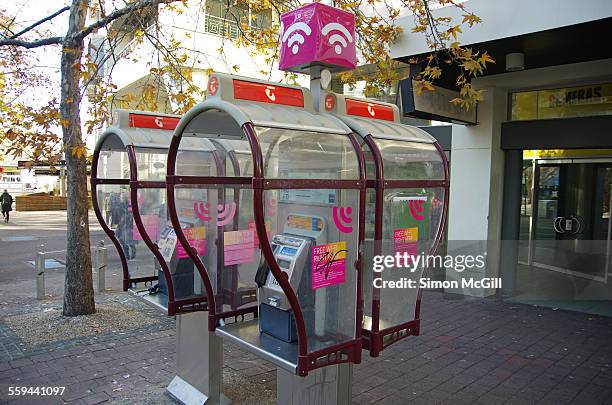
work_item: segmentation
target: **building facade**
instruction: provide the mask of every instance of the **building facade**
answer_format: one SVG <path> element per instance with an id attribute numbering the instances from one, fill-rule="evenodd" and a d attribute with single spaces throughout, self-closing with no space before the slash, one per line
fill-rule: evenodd
<path id="1" fill-rule="evenodd" d="M 609 311 L 612 298 L 610 209 L 612 194 L 612 48 L 606 45 L 612 25 L 612 2 L 601 0 L 574 2 L 559 0 L 470 0 L 462 3 L 484 21 L 460 34 L 460 42 L 476 51 L 486 51 L 497 61 L 482 76 L 472 80 L 473 86 L 486 92 L 477 109 L 477 125 L 452 125 L 450 209 L 448 227 L 449 246 L 463 240 L 485 245 L 487 264 L 477 277 L 502 277 L 502 288 L 463 292 L 475 295 L 492 295 L 498 293 L 507 298 L 555 306 L 563 305 L 590 312 Z M 392 49 L 394 59 L 406 62 L 413 57 L 424 57 L 430 52 L 423 35 L 410 32 L 414 24 L 412 16 L 407 15 L 398 21 L 404 32 Z M 460 13 L 456 8 L 448 7 L 433 11 L 461 21 Z M 441 77 L 440 86 L 452 88 L 453 77 Z"/>

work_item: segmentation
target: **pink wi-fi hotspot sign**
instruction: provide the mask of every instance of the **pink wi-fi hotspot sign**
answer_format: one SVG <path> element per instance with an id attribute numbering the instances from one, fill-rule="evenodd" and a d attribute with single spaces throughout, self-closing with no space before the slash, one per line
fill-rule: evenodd
<path id="1" fill-rule="evenodd" d="M 355 27 L 355 18 L 353 14 L 321 3 L 312 3 L 281 15 L 281 26 L 280 39 L 281 45 L 279 69 L 303 73 L 307 73 L 311 66 L 320 65 L 335 71 L 349 70 L 356 68 Z"/>

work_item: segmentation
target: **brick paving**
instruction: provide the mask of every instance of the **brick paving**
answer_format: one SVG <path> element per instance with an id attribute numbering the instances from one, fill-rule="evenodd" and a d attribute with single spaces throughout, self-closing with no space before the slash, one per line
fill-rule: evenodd
<path id="1" fill-rule="evenodd" d="M 423 301 L 421 336 L 408 338 L 390 347 L 377 359 L 364 356 L 363 363 L 354 367 L 353 403 L 408 404 L 466 403 L 489 404 L 612 404 L 612 318 L 503 302 L 491 299 L 471 299 L 427 291 Z M 0 402 L 28 403 L 36 398 L 7 398 L 8 385 L 64 385 L 67 389 L 62 397 L 46 398 L 39 403 L 67 403 L 84 404 L 109 403 L 174 403 L 163 391 L 174 375 L 175 358 L 174 319 L 160 317 L 159 326 L 145 330 L 134 330 L 122 335 L 106 334 L 26 349 L 15 335 L 0 322 Z M 234 346 L 226 344 L 224 379 L 230 380 L 226 388 L 229 398 L 239 383 L 246 381 L 254 387 L 252 396 L 243 403 L 260 403 L 260 392 L 276 389 L 275 368 L 270 364 Z"/>

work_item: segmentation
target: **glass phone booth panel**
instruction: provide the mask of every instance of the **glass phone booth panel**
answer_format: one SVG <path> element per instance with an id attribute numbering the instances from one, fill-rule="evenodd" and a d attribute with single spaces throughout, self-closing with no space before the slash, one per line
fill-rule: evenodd
<path id="1" fill-rule="evenodd" d="M 436 147 L 432 144 L 401 141 L 386 139 L 376 138 L 375 142 L 379 149 L 383 161 L 384 175 L 385 180 L 444 180 L 445 174 L 443 161 Z"/>
<path id="2" fill-rule="evenodd" d="M 444 188 L 403 188 L 401 189 L 386 189 L 384 194 L 382 255 L 393 255 L 406 253 L 410 256 L 420 256 L 422 261 L 430 255 L 435 244 L 443 212 Z M 380 330 L 384 329 L 388 326 L 401 324 L 414 320 L 418 289 L 414 288 L 381 288 L 380 293 Z M 429 263 L 408 261 L 409 268 L 388 269 L 376 275 L 384 281 L 400 281 L 403 277 L 414 280 L 418 284 L 426 269 L 438 264 L 431 259 Z"/>
<path id="3" fill-rule="evenodd" d="M 254 279 L 260 257 L 260 250 L 256 242 L 252 203 L 253 193 L 249 185 L 199 184 L 175 184 L 174 192 L 177 215 L 191 248 L 196 250 L 199 258 L 205 267 L 214 297 L 215 313 L 219 314 L 256 305 L 256 287 Z M 202 139 L 210 143 L 214 149 L 206 158 L 190 152 L 181 152 L 181 145 L 177 156 L 175 170 L 177 176 L 206 178 L 217 177 L 239 177 L 252 175 L 252 157 L 248 142 L 243 140 L 207 139 L 192 137 L 184 133 L 180 145 L 198 139 Z M 207 166 L 201 166 L 204 161 L 208 162 Z"/>
<path id="4" fill-rule="evenodd" d="M 100 147 L 100 151 L 97 166 L 97 178 L 111 183 L 115 181 L 121 184 L 97 184 L 96 189 L 97 202 L 103 218 L 117 240 L 127 262 L 128 279 L 153 278 L 157 276 L 158 262 L 145 245 L 139 232 L 134 222 L 133 211 L 133 202 L 131 196 L 129 183 L 130 175 L 129 157 L 125 146 L 118 136 L 111 134 L 105 140 Z M 154 173 L 161 169 L 155 167 L 155 162 L 165 159 L 165 154 L 159 154 L 159 150 L 151 150 L 157 153 L 145 153 L 139 163 L 142 173 Z"/>
<path id="5" fill-rule="evenodd" d="M 374 272 L 372 268 L 366 268 L 364 275 L 364 302 L 369 303 L 375 298 L 379 300 L 379 318 L 377 331 L 389 331 L 398 330 L 399 325 L 408 325 L 420 316 L 417 311 L 419 288 L 373 288 L 374 277 L 380 279 L 380 286 L 384 282 L 405 282 L 409 280 L 417 286 L 427 270 L 444 266 L 433 258 L 433 256 L 444 216 L 446 192 L 442 183 L 446 175 L 445 163 L 439 151 L 434 144 L 404 141 L 377 137 L 371 138 L 381 160 L 385 185 L 382 197 L 382 207 L 378 208 L 376 204 L 376 189 L 368 188 L 366 208 L 366 229 L 366 250 L 368 256 L 374 253 L 377 245 L 380 251 L 375 253 L 386 256 L 421 256 L 417 261 L 409 258 L 403 265 L 408 267 L 386 269 L 379 273 Z M 375 159 L 368 147 L 364 145 L 366 160 L 366 175 L 369 180 L 377 179 Z M 382 236 L 380 241 L 375 241 L 374 228 L 375 213 L 379 208 L 382 212 L 381 221 Z M 372 305 L 365 305 L 363 328 L 372 332 Z M 388 344 L 387 337 L 388 332 L 383 332 L 382 348 Z M 381 347 L 370 349 L 377 354 Z M 366 259 L 366 263 L 372 263 L 372 259 Z M 406 186 L 412 182 L 415 186 Z"/>
<path id="6" fill-rule="evenodd" d="M 354 339 L 356 331 L 357 275 L 356 263 L 359 244 L 358 225 L 360 193 L 359 189 L 326 188 L 308 188 L 317 180 L 360 180 L 358 159 L 348 136 L 282 129 L 257 128 L 258 138 L 264 159 L 264 179 L 288 180 L 289 188 L 269 189 L 264 192 L 264 208 L 266 227 L 276 261 L 287 277 L 296 295 L 304 318 L 307 337 L 308 351 L 314 351 Z M 290 342 L 295 340 L 294 330 L 280 327 L 283 319 L 292 319 L 291 309 L 287 300 L 273 275 L 269 273 L 260 291 L 260 327 L 262 331 L 281 340 Z M 299 184 L 303 184 L 305 188 L 294 188 Z"/>

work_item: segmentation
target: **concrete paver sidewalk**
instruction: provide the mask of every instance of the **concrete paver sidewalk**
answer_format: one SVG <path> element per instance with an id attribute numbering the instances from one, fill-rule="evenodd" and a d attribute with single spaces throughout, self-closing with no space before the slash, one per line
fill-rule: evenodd
<path id="1" fill-rule="evenodd" d="M 605 403 L 612 404 L 612 319 L 608 318 L 523 305 L 515 305 L 490 299 L 480 300 L 428 292 L 424 294 L 421 336 L 408 338 L 390 347 L 378 358 L 364 357 L 364 362 L 354 368 L 353 403 L 407 404 L 451 403 L 514 404 Z M 174 375 L 175 357 L 174 323 L 172 319 L 160 317 L 160 325 L 149 330 L 79 339 L 42 350 L 30 349 L 9 354 L 7 346 L 20 344 L 0 320 L 0 366 L 0 400 L 21 403 L 36 401 L 35 397 L 7 397 L 8 386 L 67 386 L 64 396 L 52 398 L 51 403 L 173 403 L 163 390 Z M 225 344 L 225 377 L 227 394 L 244 396 L 240 386 L 249 385 L 249 392 L 239 403 L 262 403 L 262 392 L 274 393 L 276 386 L 274 366 L 232 345 Z M 49 399 L 37 399 L 48 404 Z"/>

